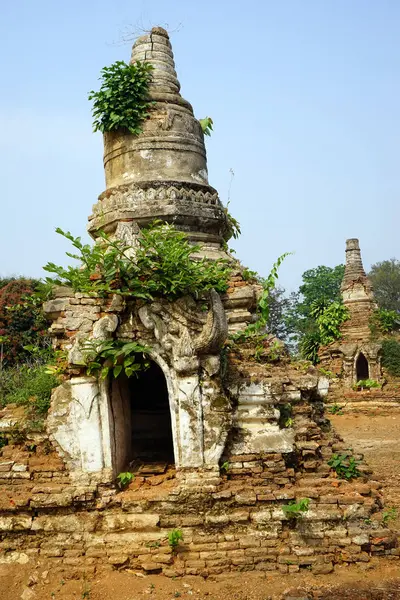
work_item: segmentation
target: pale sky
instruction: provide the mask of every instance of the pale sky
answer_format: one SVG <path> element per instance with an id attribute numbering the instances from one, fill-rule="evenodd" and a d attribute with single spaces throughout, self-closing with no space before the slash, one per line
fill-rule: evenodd
<path id="1" fill-rule="evenodd" d="M 241 261 L 265 276 L 276 258 L 285 251 L 295 251 L 281 269 L 280 284 L 291 290 L 299 285 L 302 272 L 322 264 L 333 266 L 344 261 L 345 239 L 359 237 L 365 265 L 399 256 L 400 132 L 400 2 L 396 0 L 205 0 L 201 2 L 185 0 L 70 0 L 61 3 L 54 0 L 1 0 L 0 37 L 1 74 L 0 115 L 0 172 L 3 192 L 1 202 L 0 275 L 18 274 L 40 277 L 45 262 L 65 263 L 64 253 L 69 247 L 53 230 L 58 226 L 84 236 L 88 216 L 104 186 L 101 133 L 93 134 L 87 91 L 97 88 L 100 69 L 116 60 L 129 60 L 131 42 L 122 41 L 158 24 L 169 28 L 182 95 L 193 104 L 196 117 L 212 116 L 215 131 L 207 143 L 210 184 L 217 188 L 224 203 L 227 199 L 231 168 L 234 172 L 230 210 L 242 225 L 242 238 L 233 244 Z"/>

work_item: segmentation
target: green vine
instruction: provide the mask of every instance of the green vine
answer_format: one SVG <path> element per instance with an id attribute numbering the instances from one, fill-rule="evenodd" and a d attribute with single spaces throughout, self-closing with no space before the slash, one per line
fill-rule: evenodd
<path id="1" fill-rule="evenodd" d="M 149 85 L 153 68 L 150 63 L 137 61 L 133 64 L 127 64 L 122 61 L 118 61 L 109 66 L 102 69 L 100 78 L 101 84 L 99 91 L 90 91 L 88 99 L 94 102 L 92 112 L 94 118 L 93 125 L 94 131 L 107 132 L 124 129 L 135 135 L 142 133 L 141 124 L 149 115 L 149 109 L 152 103 L 149 97 Z"/>

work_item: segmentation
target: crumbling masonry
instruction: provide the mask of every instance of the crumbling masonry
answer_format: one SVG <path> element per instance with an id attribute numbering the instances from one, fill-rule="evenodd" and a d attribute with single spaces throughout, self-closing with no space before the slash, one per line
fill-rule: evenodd
<path id="1" fill-rule="evenodd" d="M 209 293 L 206 309 L 189 297 L 171 303 L 163 298 L 149 304 L 115 296 L 99 298 L 58 287 L 46 307 L 56 348 L 68 350 L 69 377 L 54 391 L 45 434 L 28 434 L 28 442 L 17 441 L 3 448 L 0 463 L 0 548 L 2 561 L 24 561 L 31 557 L 49 557 L 62 566 L 90 571 L 96 568 L 128 566 L 172 576 L 186 574 L 212 575 L 232 570 L 259 570 L 291 573 L 307 567 L 318 573 L 331 571 L 336 563 L 368 561 L 372 554 L 398 555 L 395 541 L 386 530 L 370 530 L 367 518 L 381 507 L 380 484 L 368 478 L 368 469 L 360 466 L 363 476 L 354 483 L 339 479 L 326 462 L 346 446 L 331 430 L 322 405 L 330 383 L 314 369 L 302 370 L 283 360 L 276 364 L 258 364 L 246 346 L 220 354 L 229 333 L 241 331 L 253 319 L 259 288 L 243 279 L 241 267 L 225 254 L 223 239 L 227 229 L 226 215 L 216 192 L 208 183 L 204 136 L 190 104 L 180 96 L 169 36 L 162 28 L 156 28 L 135 42 L 131 59 L 150 61 L 154 67 L 150 94 L 155 103 L 139 137 L 121 132 L 104 134 L 106 190 L 101 194 L 89 220 L 89 231 L 95 239 L 100 229 L 134 247 L 140 228 L 156 218 L 172 223 L 202 246 L 202 254 L 211 258 L 228 257 L 234 267 L 227 294 Z M 102 381 L 86 375 L 80 344 L 86 339 L 104 340 L 114 338 L 140 341 L 151 348 L 151 375 Z M 300 518 L 289 519 L 282 506 L 298 498 L 310 498 L 309 510 Z M 134 482 L 122 493 L 115 485 L 116 476 L 131 465 L 138 465 Z M 167 534 L 172 528 L 182 529 L 183 541 L 176 552 L 168 545 Z M 16 417 L 11 409 L 4 412 L 0 427 L 11 434 Z M 353 240 L 348 249 L 357 262 L 357 247 Z M 352 283 L 350 258 L 344 285 Z M 355 282 L 347 298 L 353 302 Z"/>

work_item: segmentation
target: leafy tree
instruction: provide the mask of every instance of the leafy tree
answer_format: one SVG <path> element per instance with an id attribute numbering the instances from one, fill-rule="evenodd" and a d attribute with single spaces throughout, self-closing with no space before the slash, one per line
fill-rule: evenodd
<path id="1" fill-rule="evenodd" d="M 298 292 L 292 293 L 289 299 L 290 305 L 286 312 L 286 328 L 290 332 L 292 345 L 298 348 L 304 357 L 316 363 L 319 345 L 322 343 L 321 334 L 323 335 L 325 344 L 332 336 L 332 331 L 337 332 L 338 322 L 344 315 L 339 307 L 342 301 L 340 288 L 344 273 L 344 265 L 339 265 L 335 267 L 320 266 L 305 272 L 302 277 L 303 282 L 300 286 Z M 326 310 L 330 310 L 324 319 L 323 315 Z"/>
<path id="2" fill-rule="evenodd" d="M 376 263 L 371 266 L 371 270 L 368 276 L 373 286 L 374 290 L 375 298 L 380 308 L 390 311 L 395 311 L 400 313 L 400 261 L 394 258 Z"/>
<path id="3" fill-rule="evenodd" d="M 269 300 L 269 315 L 266 328 L 268 332 L 272 334 L 282 341 L 286 341 L 293 332 L 288 319 L 287 318 L 288 311 L 290 310 L 291 303 L 290 298 L 285 297 L 285 289 L 280 286 L 278 286 L 272 290 L 271 289 Z"/>

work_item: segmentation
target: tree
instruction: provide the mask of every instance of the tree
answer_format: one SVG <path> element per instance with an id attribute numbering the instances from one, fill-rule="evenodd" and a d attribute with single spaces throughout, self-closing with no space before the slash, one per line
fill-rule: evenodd
<path id="1" fill-rule="evenodd" d="M 287 311 L 286 320 L 286 326 L 291 335 L 291 342 L 295 349 L 299 349 L 302 356 L 314 362 L 318 360 L 318 349 L 324 338 L 324 325 L 327 321 L 324 314 L 329 318 L 330 328 L 332 323 L 332 315 L 342 318 L 344 316 L 340 308 L 342 301 L 340 290 L 341 283 L 344 275 L 344 265 L 338 265 L 335 267 L 319 266 L 303 273 L 301 284 L 298 291 L 291 294 L 289 301 L 290 305 Z M 338 323 L 335 322 L 333 330 L 337 330 Z"/>
<path id="2" fill-rule="evenodd" d="M 291 305 L 290 298 L 285 297 L 285 292 L 284 288 L 278 286 L 270 292 L 269 303 L 269 317 L 267 323 L 267 331 L 283 341 L 287 341 L 292 331 L 290 324 L 287 318 L 287 315 Z"/>
<path id="3" fill-rule="evenodd" d="M 392 310 L 400 313 L 400 261 L 394 258 L 376 263 L 371 266 L 371 270 L 368 275 L 373 287 L 376 301 L 381 309 Z"/>

